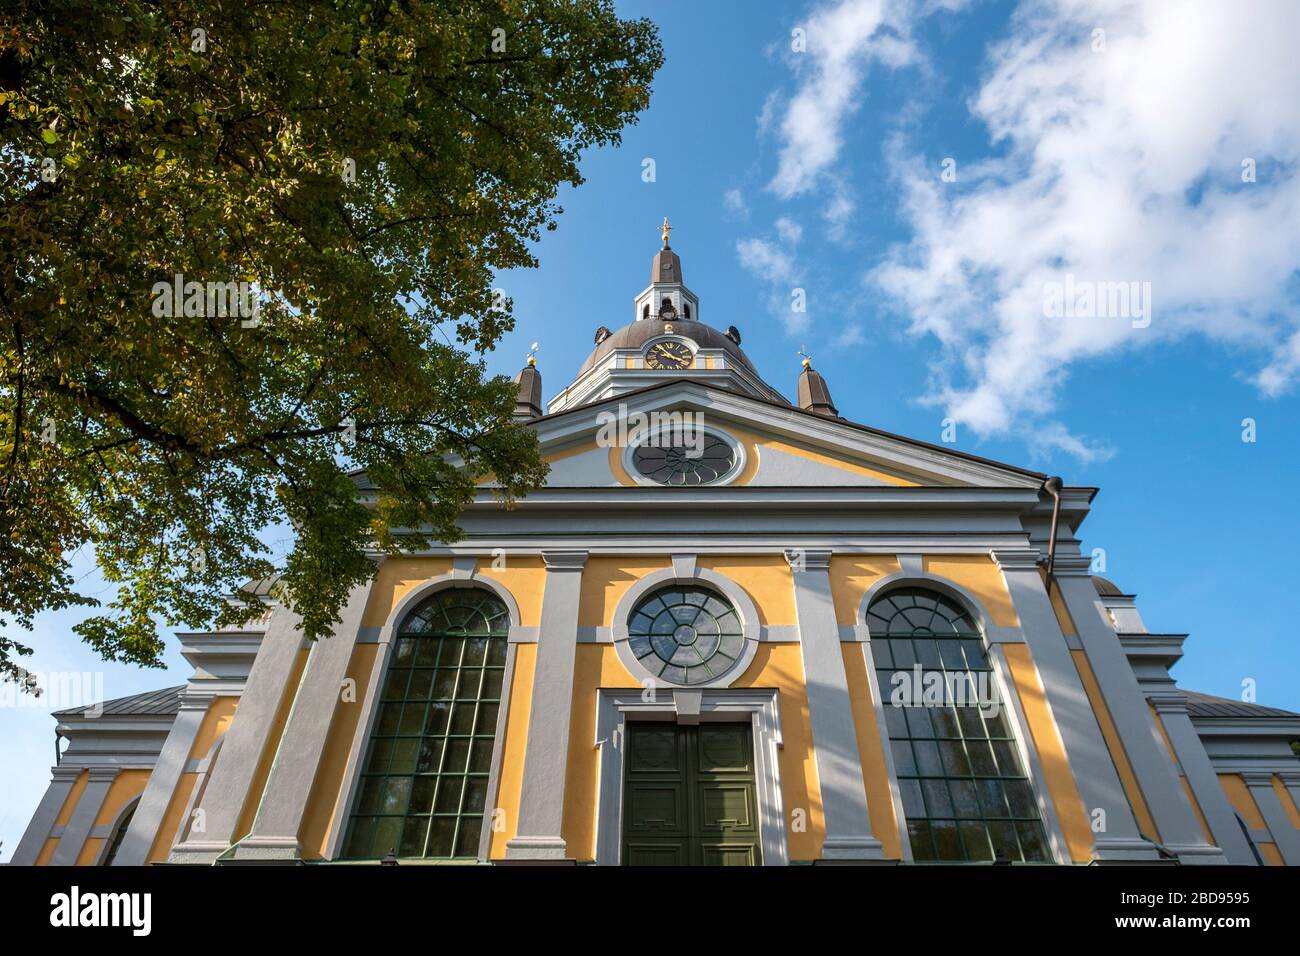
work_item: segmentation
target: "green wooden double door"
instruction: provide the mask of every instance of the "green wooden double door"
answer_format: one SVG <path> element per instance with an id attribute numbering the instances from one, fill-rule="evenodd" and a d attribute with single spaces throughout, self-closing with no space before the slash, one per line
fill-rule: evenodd
<path id="1" fill-rule="evenodd" d="M 752 732 L 749 723 L 710 723 L 694 726 L 650 722 L 627 724 L 623 818 L 622 862 L 627 865 L 713 865 L 740 866 L 761 864 L 761 857 Z"/>

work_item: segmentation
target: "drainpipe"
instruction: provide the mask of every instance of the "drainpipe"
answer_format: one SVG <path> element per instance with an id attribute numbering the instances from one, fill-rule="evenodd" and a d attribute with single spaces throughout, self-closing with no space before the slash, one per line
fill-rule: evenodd
<path id="1" fill-rule="evenodd" d="M 1047 558 L 1046 563 L 1046 571 L 1049 582 L 1052 578 L 1061 501 L 1062 482 L 1060 477 L 1052 476 L 1045 480 L 1042 487 L 1053 499 L 1053 506 Z"/>

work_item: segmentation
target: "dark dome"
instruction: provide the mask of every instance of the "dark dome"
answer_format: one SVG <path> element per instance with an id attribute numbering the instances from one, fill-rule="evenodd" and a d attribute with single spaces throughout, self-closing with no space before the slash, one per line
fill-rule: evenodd
<path id="1" fill-rule="evenodd" d="M 639 349 L 650 339 L 663 334 L 664 321 L 655 315 L 623 327 L 606 337 L 586 359 L 579 372 L 579 376 L 587 372 L 600 360 L 617 349 Z M 668 321 L 673 325 L 673 334 L 692 339 L 701 349 L 722 349 L 733 359 L 756 377 L 761 378 L 737 343 L 723 333 L 701 322 L 677 316 Z"/>
<path id="2" fill-rule="evenodd" d="M 1122 590 L 1108 579 L 1097 575 L 1093 575 L 1092 580 L 1097 593 L 1101 596 L 1126 596 Z"/>

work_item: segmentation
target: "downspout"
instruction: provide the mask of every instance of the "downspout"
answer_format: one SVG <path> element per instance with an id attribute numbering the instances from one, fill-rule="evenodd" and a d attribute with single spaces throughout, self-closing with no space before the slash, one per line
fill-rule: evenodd
<path id="1" fill-rule="evenodd" d="M 1046 572 L 1049 585 L 1052 579 L 1061 502 L 1062 480 L 1057 476 L 1052 476 L 1045 480 L 1042 487 L 1053 499 L 1053 506 L 1046 564 Z"/>

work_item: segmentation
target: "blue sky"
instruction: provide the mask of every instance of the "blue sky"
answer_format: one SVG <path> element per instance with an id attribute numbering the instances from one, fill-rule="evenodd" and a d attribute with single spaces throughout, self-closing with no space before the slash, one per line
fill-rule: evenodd
<path id="1" fill-rule="evenodd" d="M 1072 4 L 848 1 L 811 4 L 661 1 L 619 3 L 622 14 L 655 19 L 667 52 L 650 107 L 618 148 L 591 153 L 582 166 L 587 183 L 562 195 L 563 217 L 536 249 L 541 268 L 500 276 L 519 322 L 488 361 L 494 371 L 514 375 L 535 340 L 548 399 L 576 373 L 598 326 L 629 322 L 632 299 L 644 286 L 664 215 L 705 321 L 742 330 L 746 352 L 771 384 L 792 397 L 803 345 L 827 379 L 842 415 L 890 431 L 938 442 L 945 417 L 957 420 L 957 448 L 1102 488 L 1082 532 L 1086 549 L 1105 548 L 1108 577 L 1135 594 L 1151 631 L 1191 633 L 1175 675 L 1183 686 L 1233 698 L 1253 678 L 1260 703 L 1300 710 L 1300 660 L 1285 597 L 1294 591 L 1287 549 L 1298 523 L 1284 501 L 1300 461 L 1297 399 L 1300 119 L 1288 99 L 1300 85 L 1300 60 L 1286 46 L 1299 31 L 1294 5 L 1258 5 L 1250 19 L 1213 4 L 1148 6 L 1101 0 L 1079 15 Z M 54 724 L 44 705 L 0 709 L 0 758 L 7 780 L 0 806 L 0 859 L 8 859 L 49 778 Z M 1039 303 L 1044 277 L 1063 271 L 1098 281 L 1150 281 L 1154 305 L 1149 328 L 1115 320 L 1048 321 Z M 40 618 L 30 670 L 101 672 L 107 698 L 183 682 L 190 671 L 171 644 L 166 673 L 102 664 L 71 635 L 74 613 Z M 788 310 L 795 286 L 807 292 L 806 315 Z M 1240 162 L 1255 159 L 1256 182 L 1241 182 Z M 1242 419 L 1256 421 L 1257 441 L 1242 442 Z M 941 179 L 944 158 L 956 160 L 957 182 Z M 790 49 L 794 29 L 805 30 L 805 52 Z M 655 181 L 643 182 L 644 159 L 654 159 Z"/>

